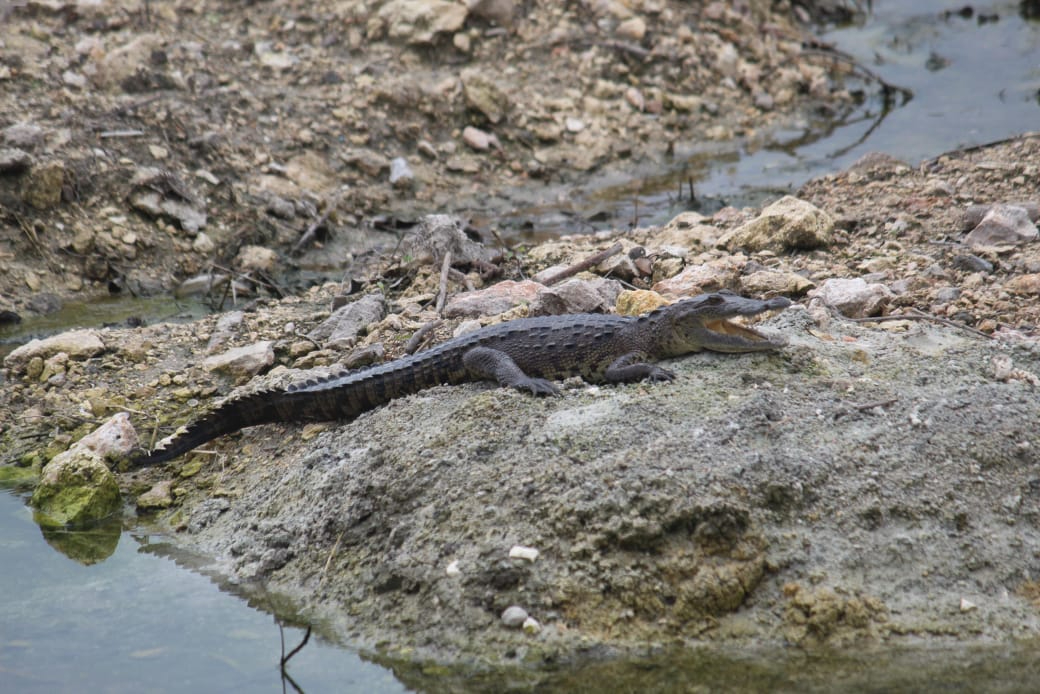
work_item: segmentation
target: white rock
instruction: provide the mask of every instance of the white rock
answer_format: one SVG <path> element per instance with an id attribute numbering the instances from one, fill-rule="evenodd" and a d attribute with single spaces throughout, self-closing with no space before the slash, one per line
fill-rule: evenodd
<path id="1" fill-rule="evenodd" d="M 525 633 L 533 635 L 539 633 L 541 630 L 541 625 L 538 621 L 531 617 L 527 617 L 522 624 L 522 629 Z"/>
<path id="2" fill-rule="evenodd" d="M 396 187 L 406 187 L 410 185 L 414 179 L 414 174 L 405 158 L 401 157 L 397 157 L 392 160 L 390 166 L 390 174 L 389 179 L 391 184 Z"/>
<path id="3" fill-rule="evenodd" d="M 74 360 L 81 360 L 93 357 L 104 351 L 105 347 L 97 330 L 73 330 L 43 339 L 35 339 L 11 352 L 3 361 L 4 365 L 13 370 L 18 371 L 33 358 L 38 356 L 46 359 L 60 352 L 66 353 Z"/>
<path id="4" fill-rule="evenodd" d="M 223 371 L 241 378 L 253 376 L 265 367 L 274 363 L 273 341 L 261 341 L 250 345 L 230 349 L 220 354 L 208 357 L 202 362 L 202 367 L 208 371 Z"/>
<path id="5" fill-rule="evenodd" d="M 960 603 L 960 612 L 967 612 L 972 611 L 977 609 L 977 605 L 973 602 L 965 598 L 961 598 Z"/>
<path id="6" fill-rule="evenodd" d="M 501 620 L 506 627 L 513 628 L 520 628 L 529 617 L 527 611 L 521 607 L 514 605 L 505 609 L 501 616 Z"/>
<path id="7" fill-rule="evenodd" d="M 832 278 L 827 280 L 818 288 L 809 292 L 810 296 L 837 310 L 842 314 L 849 317 L 866 317 L 878 314 L 881 309 L 894 295 L 887 287 L 878 283 L 869 284 L 862 278 L 845 279 L 841 278 Z"/>
<path id="8" fill-rule="evenodd" d="M 524 559 L 531 562 L 535 561 L 539 555 L 539 550 L 532 547 L 517 545 L 511 548 L 509 554 L 509 558 L 515 558 Z"/>
<path id="9" fill-rule="evenodd" d="M 461 574 L 461 569 L 460 569 L 458 560 L 454 560 L 449 563 L 444 572 L 449 576 L 457 576 Z"/>
<path id="10" fill-rule="evenodd" d="M 194 251 L 205 254 L 211 253 L 216 248 L 215 244 L 209 236 L 203 232 L 200 231 L 193 241 L 192 246 Z"/>

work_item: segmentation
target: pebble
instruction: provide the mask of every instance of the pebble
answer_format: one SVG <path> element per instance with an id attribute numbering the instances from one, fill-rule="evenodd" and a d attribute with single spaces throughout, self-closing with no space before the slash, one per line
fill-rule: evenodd
<path id="1" fill-rule="evenodd" d="M 406 188 L 411 186 L 414 180 L 414 174 L 406 159 L 402 157 L 397 157 L 392 160 L 390 164 L 390 174 L 389 178 L 391 185 L 397 188 Z"/>
<path id="2" fill-rule="evenodd" d="M 952 264 L 954 268 L 968 272 L 982 272 L 988 274 L 993 273 L 994 267 L 992 263 L 978 256 L 970 254 L 962 254 L 955 256 L 952 260 Z"/>
<path id="3" fill-rule="evenodd" d="M 463 131 L 462 138 L 465 143 L 472 148 L 478 151 L 486 151 L 493 145 L 498 146 L 498 141 L 496 137 L 482 130 L 472 126 L 467 126 Z"/>
<path id="4" fill-rule="evenodd" d="M 31 155 L 26 151 L 16 148 L 2 148 L 0 151 L 0 174 L 18 174 L 28 170 L 32 161 Z"/>
<path id="5" fill-rule="evenodd" d="M 526 560 L 533 563 L 539 555 L 539 550 L 535 548 L 526 546 L 516 545 L 511 548 L 509 554 L 509 558 L 517 558 Z"/>
<path id="6" fill-rule="evenodd" d="M 1015 205 L 998 204 L 991 207 L 985 214 L 979 224 L 972 229 L 964 239 L 964 243 L 974 249 L 991 246 L 1010 245 L 1017 245 L 1036 240 L 1040 233 L 1026 208 Z"/>
<path id="7" fill-rule="evenodd" d="M 525 633 L 533 635 L 539 633 L 541 630 L 541 624 L 535 619 L 529 616 L 522 624 L 522 629 Z"/>
<path id="8" fill-rule="evenodd" d="M 845 316 L 854 318 L 878 315 L 886 303 L 892 298 L 893 294 L 888 288 L 879 283 L 868 283 L 862 278 L 845 279 L 841 278 L 832 278 L 827 280 L 816 289 L 809 292 L 810 296 L 835 309 Z"/>
<path id="9" fill-rule="evenodd" d="M 461 574 L 461 571 L 458 560 L 454 560 L 449 563 L 445 570 L 446 575 L 451 576 L 457 576 Z"/>
<path id="10" fill-rule="evenodd" d="M 505 609 L 501 616 L 501 620 L 506 627 L 513 628 L 521 628 L 525 622 L 529 617 L 528 613 L 524 608 L 514 605 Z"/>
<path id="11" fill-rule="evenodd" d="M 638 42 L 644 38 L 647 30 L 646 22 L 641 17 L 633 17 L 620 23 L 615 30 L 615 35 L 622 39 Z"/>

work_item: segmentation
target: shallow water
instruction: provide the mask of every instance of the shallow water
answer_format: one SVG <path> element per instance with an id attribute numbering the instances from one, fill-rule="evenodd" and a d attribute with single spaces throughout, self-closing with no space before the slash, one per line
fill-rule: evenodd
<path id="1" fill-rule="evenodd" d="M 868 151 L 883 151 L 913 163 L 954 148 L 996 140 L 1040 128 L 1040 22 L 1023 18 L 1018 1 L 973 4 L 973 16 L 938 18 L 944 11 L 965 7 L 961 2 L 879 0 L 873 3 L 873 17 L 862 27 L 833 28 L 822 35 L 888 81 L 913 93 L 912 99 L 892 109 L 873 91 L 859 108 L 834 119 L 800 123 L 760 141 L 708 147 L 693 142 L 679 148 L 671 169 L 624 181 L 596 176 L 574 194 L 572 209 L 525 210 L 518 219 L 542 220 L 537 227 L 576 232 L 588 227 L 574 222 L 593 209 L 604 210 L 601 227 L 660 221 L 692 205 L 677 189 L 692 180 L 701 205 L 753 204 L 796 188 L 810 177 L 840 170 Z M 276 619 L 204 575 L 185 557 L 172 555 L 162 538 L 111 527 L 96 530 L 95 537 L 43 536 L 20 496 L 0 490 L 0 610 L 0 692 L 293 691 L 278 669 L 282 635 Z M 433 675 L 416 666 L 396 665 L 393 671 L 363 660 L 356 652 L 314 638 L 290 661 L 287 672 L 303 691 L 501 691 L 506 681 L 519 691 L 867 691 L 1024 692 L 1040 690 L 1040 644 L 971 649 L 855 652 L 814 659 L 793 652 L 740 654 L 727 661 L 691 653 L 632 662 L 599 663 L 553 673 Z M 0 332 L 0 342 L 16 343 L 71 327 L 123 321 L 134 315 L 164 319 L 185 310 L 161 298 L 157 304 L 75 307 L 65 314 Z M 286 650 L 301 640 L 302 629 L 285 627 Z M 292 616 L 266 603 L 269 609 L 289 620 Z M 979 15 L 1000 17 L 980 24 Z"/>
<path id="2" fill-rule="evenodd" d="M 206 576 L 184 569 L 163 554 L 162 538 L 132 534 L 117 527 L 93 530 L 93 537 L 74 540 L 65 533 L 45 539 L 19 495 L 0 489 L 0 583 L 3 595 L 0 610 L 0 692 L 243 692 L 282 691 L 283 681 L 280 673 L 281 633 L 275 618 L 220 588 Z M 304 691 L 402 692 L 406 690 L 387 670 L 362 660 L 356 653 L 313 638 L 289 663 L 286 671 Z M 287 626 L 284 631 L 287 652 L 304 637 L 304 630 Z M 71 560 L 63 550 L 79 558 Z"/>
<path id="3" fill-rule="evenodd" d="M 664 170 L 596 174 L 567 195 L 567 205 L 521 210 L 513 217 L 518 226 L 540 230 L 533 238 L 598 229 L 663 223 L 681 211 L 692 209 L 710 214 L 724 205 L 757 206 L 793 191 L 814 177 L 843 170 L 868 152 L 884 152 L 913 165 L 956 148 L 987 143 L 1040 129 L 1040 16 L 1027 18 L 1029 2 L 1006 0 L 970 4 L 960 0 L 874 0 L 870 17 L 860 25 L 830 28 L 818 33 L 822 41 L 833 44 L 886 82 L 912 94 L 908 100 L 900 93 L 886 100 L 875 81 L 849 85 L 865 92 L 863 104 L 844 113 L 802 119 L 781 130 L 752 139 L 727 143 L 678 143 L 671 165 Z M 967 6 L 972 9 L 971 17 L 957 13 Z M 691 182 L 696 198 L 688 196 Z"/>

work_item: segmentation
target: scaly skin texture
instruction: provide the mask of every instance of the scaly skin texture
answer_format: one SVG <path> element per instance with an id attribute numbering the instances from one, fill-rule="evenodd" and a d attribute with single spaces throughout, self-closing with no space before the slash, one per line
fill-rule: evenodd
<path id="1" fill-rule="evenodd" d="M 552 380 L 578 375 L 592 383 L 614 383 L 673 380 L 674 373 L 649 362 L 705 350 L 735 353 L 772 350 L 782 346 L 753 330 L 725 320 L 731 317 L 784 309 L 792 303 L 784 297 L 758 301 L 723 292 L 683 300 L 638 317 L 591 314 L 573 314 L 522 319 L 491 326 L 447 341 L 426 351 L 372 367 L 295 384 L 283 390 L 261 391 L 228 401 L 196 421 L 162 447 L 135 459 L 133 464 L 142 466 L 168 461 L 208 441 L 243 428 L 267 423 L 348 420 L 395 399 L 436 385 L 489 380 L 538 395 L 559 394 Z"/>

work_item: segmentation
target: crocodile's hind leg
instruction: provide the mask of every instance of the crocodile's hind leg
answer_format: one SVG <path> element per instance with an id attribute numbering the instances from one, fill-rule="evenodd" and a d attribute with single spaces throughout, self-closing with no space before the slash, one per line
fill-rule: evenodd
<path id="1" fill-rule="evenodd" d="M 645 379 L 654 382 L 673 381 L 675 377 L 674 372 L 644 361 L 646 355 L 641 352 L 630 352 L 618 358 L 608 366 L 604 373 L 605 380 L 610 383 L 620 383 L 641 381 Z"/>
<path id="2" fill-rule="evenodd" d="M 521 390 L 527 390 L 536 395 L 558 395 L 559 391 L 551 381 L 545 379 L 529 377 L 515 362 L 508 354 L 499 350 L 478 345 L 464 354 L 463 362 L 467 369 L 475 378 L 492 380 L 496 380 L 500 385 L 515 388 Z"/>

